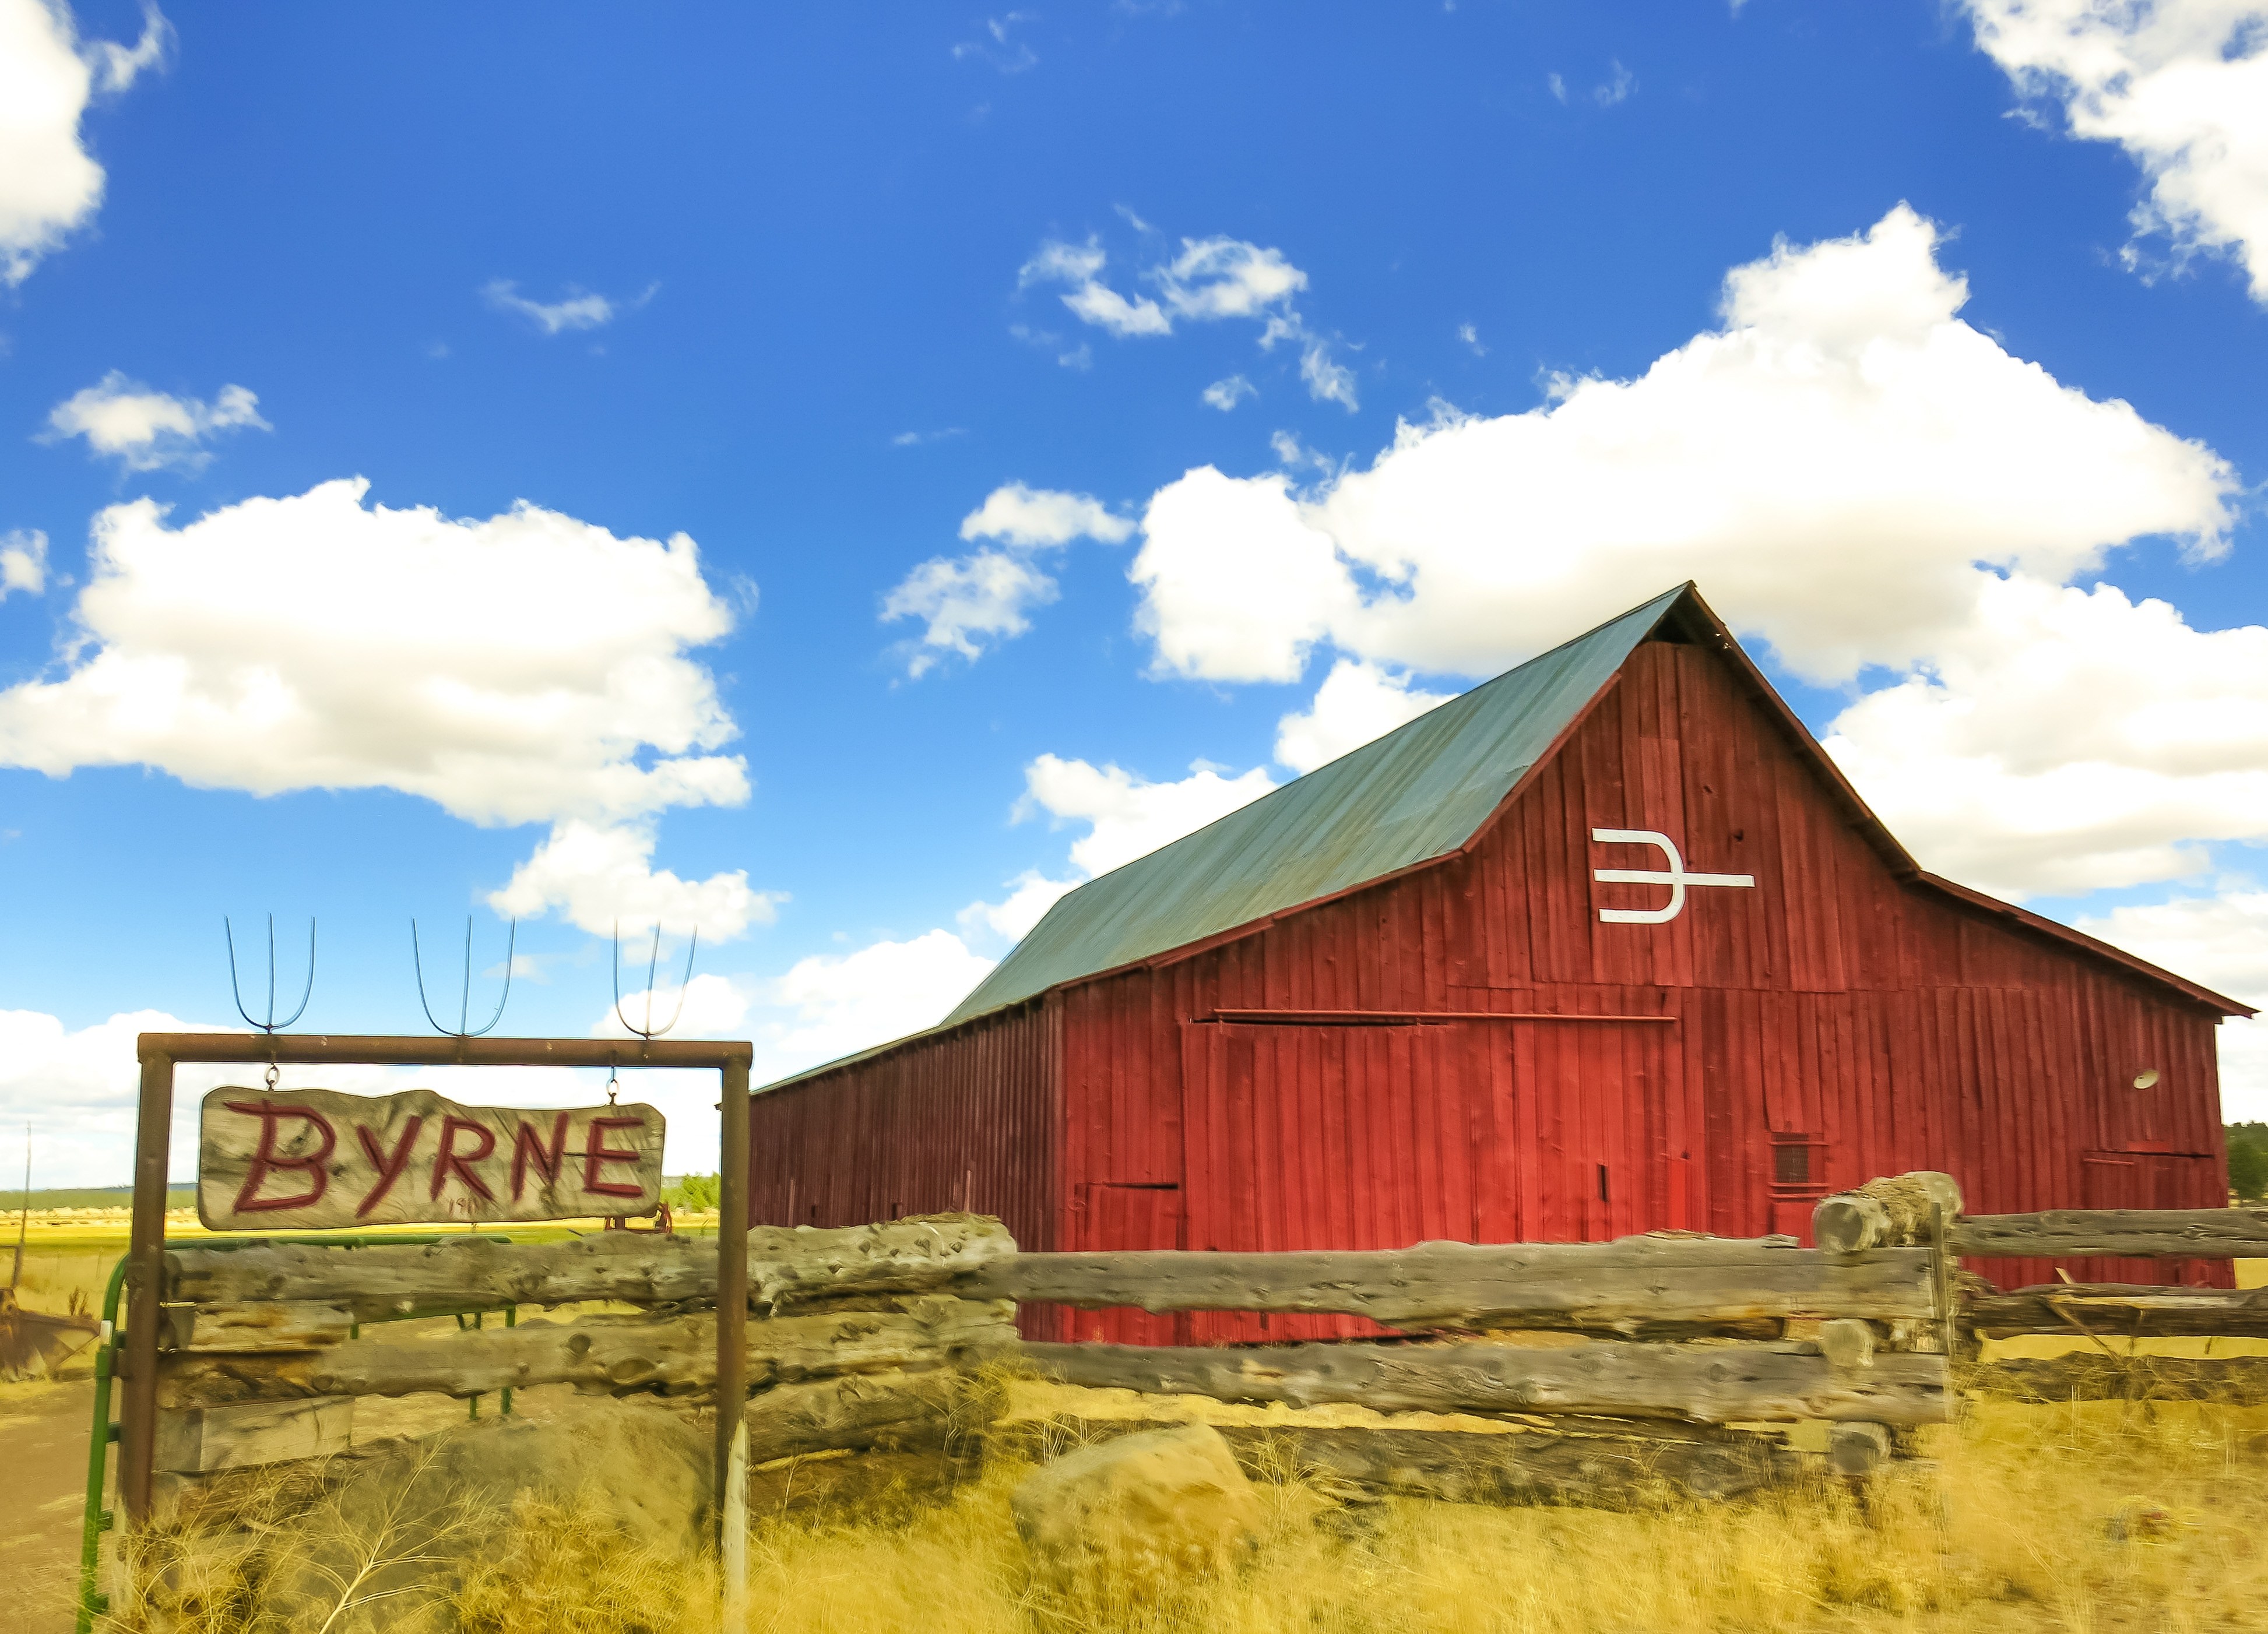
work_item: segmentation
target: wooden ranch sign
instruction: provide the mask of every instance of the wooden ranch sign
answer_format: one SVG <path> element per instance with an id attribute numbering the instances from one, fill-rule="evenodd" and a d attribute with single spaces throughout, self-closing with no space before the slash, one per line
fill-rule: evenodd
<path id="1" fill-rule="evenodd" d="M 199 1218 L 209 1229 L 273 1231 L 453 1221 L 534 1221 L 580 1217 L 652 1215 L 660 1203 L 665 1121 L 657 1108 L 644 1103 L 541 1110 L 462 1106 L 424 1089 L 372 1098 L 324 1090 L 287 1091 L 225 1087 L 208 1093 L 202 1104 L 198 1193 Z"/>

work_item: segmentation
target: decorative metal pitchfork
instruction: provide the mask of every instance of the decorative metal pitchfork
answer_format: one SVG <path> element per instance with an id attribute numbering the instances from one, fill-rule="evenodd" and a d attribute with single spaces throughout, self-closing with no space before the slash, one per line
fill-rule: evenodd
<path id="1" fill-rule="evenodd" d="M 304 1013 L 311 996 L 316 961 L 316 922 L 311 915 L 307 976 L 301 1000 L 291 1016 L 279 1022 L 276 1017 L 276 995 L 277 969 L 273 914 L 267 916 L 268 950 L 269 965 L 265 1020 L 254 1020 L 242 999 L 232 933 L 232 925 L 225 915 L 224 921 L 234 1000 L 240 1016 L 253 1029 L 270 1035 L 296 1023 Z"/>
<path id="2" fill-rule="evenodd" d="M 681 1018 L 697 948 L 698 927 L 695 925 L 689 941 L 684 976 L 681 979 L 676 1007 L 667 1022 L 659 1027 L 653 1027 L 654 981 L 658 968 L 662 931 L 657 919 L 650 959 L 643 1027 L 630 1022 L 622 1012 L 620 981 L 620 928 L 617 921 L 614 934 L 614 975 L 615 1009 L 618 1019 L 626 1030 L 649 1041 L 672 1030 Z"/>
<path id="3" fill-rule="evenodd" d="M 499 1021 L 508 1001 L 514 971 L 514 953 L 516 947 L 516 917 L 512 921 L 504 969 L 504 984 L 497 1005 L 488 1022 L 478 1029 L 469 1029 L 469 990 L 473 967 L 473 917 L 468 915 L 465 939 L 464 972 L 461 988 L 460 1024 L 458 1029 L 448 1028 L 434 1018 L 423 982 L 416 921 L 412 919 L 413 956 L 422 1007 L 435 1031 L 447 1036 L 468 1038 L 482 1036 L 492 1030 Z"/>

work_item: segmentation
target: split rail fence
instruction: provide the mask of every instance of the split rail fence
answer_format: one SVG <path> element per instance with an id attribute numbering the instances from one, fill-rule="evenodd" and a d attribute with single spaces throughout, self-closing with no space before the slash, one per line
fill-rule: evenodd
<path id="1" fill-rule="evenodd" d="M 2268 1210 L 1963 1215 L 1951 1181 L 1904 1175 L 1824 1201 L 1814 1216 L 1817 1247 L 1680 1233 L 1591 1244 L 1427 1244 L 1401 1251 L 1023 1253 L 997 1220 L 969 1215 L 926 1217 L 844 1229 L 758 1227 L 749 1233 L 747 1414 L 752 1466 L 820 1452 L 951 1454 L 992 1428 L 1000 1394 L 976 1387 L 985 1364 L 1005 1361 L 1079 1386 L 1234 1402 L 1485 1416 L 1528 1434 L 1344 1428 L 1230 1429 L 1231 1444 L 1249 1461 L 1289 1460 L 1320 1474 L 1373 1490 L 1460 1498 L 1622 1502 L 1653 1483 L 1720 1497 L 1788 1477 L 1808 1462 L 1773 1426 L 1826 1421 L 1829 1468 L 1856 1477 L 1911 1448 L 1911 1432 L 1952 1416 L 1955 1365 L 1982 1336 L 2083 1334 L 2095 1343 L 2081 1355 L 1962 1370 L 1962 1387 L 2043 1401 L 2158 1393 L 2268 1401 L 2268 1359 L 2132 1358 L 2111 1341 L 2196 1334 L 2268 1336 L 2268 1291 L 2063 1284 L 1994 1292 L 1958 1270 L 1961 1257 L 2268 1258 Z M 615 1232 L 541 1245 L 464 1236 L 352 1247 L 288 1241 L 173 1248 L 164 1255 L 156 1387 L 159 1466 L 178 1487 L 239 1467 L 342 1450 L 357 1397 L 438 1392 L 462 1399 L 561 1383 L 598 1394 L 714 1398 L 718 1249 L 715 1240 Z M 1392 1331 L 1382 1338 L 1233 1347 L 1041 1343 L 1019 1340 L 1018 1305 L 1358 1315 Z M 634 1307 L 423 1336 L 385 1326 L 405 1319 L 592 1303 Z M 100 1424 L 89 1494 L 87 1590 L 92 1595 L 102 1444 L 115 1427 Z"/>

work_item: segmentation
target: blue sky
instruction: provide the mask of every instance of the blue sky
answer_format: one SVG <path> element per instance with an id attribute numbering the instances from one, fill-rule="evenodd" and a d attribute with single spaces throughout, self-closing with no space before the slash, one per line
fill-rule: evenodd
<path id="1" fill-rule="evenodd" d="M 126 1178 L 134 1030 L 233 1021 L 221 920 L 323 938 L 308 1027 L 422 1032 L 408 931 L 416 915 L 453 974 L 468 913 L 487 970 L 517 909 L 521 963 L 504 1030 L 582 1035 L 602 1025 L 610 924 L 703 933 L 687 1027 L 757 1040 L 761 1070 L 786 1071 L 935 1019 L 1055 894 L 1673 582 L 1695 577 L 1923 860 L 2257 1000 L 2268 998 L 2268 637 L 2257 484 L 2268 467 L 2268 12 L 2252 4 L 1925 4 L 1265 5 L 1217 0 L 1030 8 L 136 5 L 0 0 L 0 70 L 32 113 L 0 129 L 0 1117 L 33 1120 L 53 1183 Z M 2232 1029 L 2224 1050 L 2231 1110 L 2268 1115 L 2268 1050 Z M 703 1091 L 648 1086 L 679 1119 L 673 1168 L 713 1152 Z M 556 1096 L 532 1078 L 460 1096 Z"/>

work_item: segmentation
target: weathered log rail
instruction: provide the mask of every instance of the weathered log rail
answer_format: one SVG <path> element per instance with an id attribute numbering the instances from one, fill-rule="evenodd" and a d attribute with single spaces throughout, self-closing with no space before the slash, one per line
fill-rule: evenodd
<path id="1" fill-rule="evenodd" d="M 2268 1208 L 2146 1211 L 2053 1211 L 2023 1214 L 1962 1217 L 1951 1224 L 1948 1246 L 1957 1255 L 1973 1257 L 2055 1257 L 2215 1259 L 2268 1258 Z"/>
<path id="2" fill-rule="evenodd" d="M 298 1351 L 189 1350 L 170 1355 L 158 1387 L 160 1406 L 173 1409 L 330 1395 L 387 1396 L 433 1392 L 460 1398 L 563 1382 L 588 1394 L 688 1395 L 714 1391 L 715 1318 L 696 1314 L 656 1320 L 638 1316 L 594 1315 L 567 1322 L 527 1321 L 510 1329 L 469 1330 L 431 1339 L 360 1338 Z M 980 1362 L 1014 1345 L 1013 1310 L 1006 1302 L 974 1302 L 938 1296 L 905 1299 L 897 1311 L 836 1311 L 750 1323 L 748 1333 L 749 1381 L 754 1390 L 844 1374 L 917 1371 Z"/>
<path id="3" fill-rule="evenodd" d="M 1675 1419 L 1710 1424 L 1827 1419 L 1911 1425 L 1945 1421 L 1948 1415 L 1946 1358 L 1933 1355 L 1882 1355 L 1861 1367 L 1840 1368 L 1813 1350 L 1764 1344 L 1634 1344 L 1607 1341 L 1547 1350 L 1475 1343 L 1439 1346 L 1322 1342 L 1257 1349 L 1204 1349 L 1095 1344 L 1027 1344 L 1023 1352 L 1044 1373 L 1070 1384 L 1301 1407 L 1347 1402 L 1385 1411 L 1582 1416 L 1621 1419 Z"/>
<path id="4" fill-rule="evenodd" d="M 2268 1337 L 2268 1289 L 2235 1290 L 2121 1284 L 2051 1284 L 2001 1293 L 1974 1294 L 1967 1301 L 1963 1320 L 1979 1336 L 1996 1339 L 2037 1334 L 2060 1334 L 2122 1339 L 2193 1336 Z"/>
<path id="5" fill-rule="evenodd" d="M 1897 1248 L 1844 1262 L 1780 1238 L 1738 1241 L 1663 1233 L 1605 1243 L 1479 1245 L 1431 1242 L 1402 1251 L 1020 1253 L 998 1222 L 939 1216 L 830 1232 L 761 1227 L 750 1233 L 751 1309 L 766 1315 L 924 1292 L 1099 1307 L 1347 1314 L 1413 1330 L 1543 1329 L 1619 1334 L 1860 1317 L 1888 1321 L 1926 1318 L 1933 1309 L 1926 1250 Z M 208 1321 L 254 1322 L 248 1307 L 293 1306 L 342 1312 L 354 1322 L 517 1306 L 554 1306 L 596 1300 L 681 1310 L 714 1307 L 716 1286 L 713 1240 L 608 1233 L 558 1243 L 520 1245 L 468 1239 L 427 1246 L 341 1250 L 281 1244 L 228 1251 L 182 1249 L 167 1255 L 164 1301 Z"/>
<path id="6" fill-rule="evenodd" d="M 1958 1259 L 2145 1259 L 2206 1261 L 2268 1258 L 2268 1209 L 2064 1210 L 2001 1215 L 1965 1215 L 1957 1187 L 1943 1174 L 1910 1174 L 1871 1181 L 1855 1192 L 1825 1198 L 1815 1207 L 1814 1238 L 1836 1260 L 1859 1260 L 1905 1244 L 1924 1247 L 1946 1273 Z M 2117 1336 L 2268 1336 L 2268 1292 L 2146 1284 L 2056 1284 L 2004 1292 L 1975 1280 L 1958 1292 L 1957 1321 L 1962 1335 L 1999 1339 L 2026 1334 L 2102 1333 Z"/>
<path id="7" fill-rule="evenodd" d="M 1026 1254 L 996 1260 L 954 1277 L 950 1286 L 963 1296 L 1144 1310 L 1344 1314 L 1410 1330 L 1544 1329 L 1669 1337 L 1681 1332 L 1759 1327 L 1787 1321 L 1859 1318 L 1888 1321 L 1927 1319 L 1935 1311 L 1927 1250 L 1897 1248 L 1842 1262 L 1784 1238 L 1744 1240 L 1660 1233 L 1602 1243 L 1479 1245 L 1436 1241 L 1395 1252 L 1205 1253 L 1172 1250 Z"/>
<path id="8" fill-rule="evenodd" d="M 180 1248 L 166 1255 L 163 1301 L 204 1309 L 254 1303 L 309 1301 L 340 1306 L 359 1322 L 518 1306 L 549 1306 L 597 1301 L 680 1309 L 714 1308 L 717 1294 L 716 1240 L 641 1233 L 608 1233 L 549 1243 L 521 1244 L 466 1237 L 419 1247 L 377 1245 L 350 1249 L 278 1242 L 228 1250 Z M 749 1306 L 759 1314 L 860 1302 L 876 1296 L 942 1292 L 954 1277 L 1015 1256 L 1016 1244 L 998 1220 L 967 1215 L 912 1218 L 874 1226 L 830 1230 L 759 1226 L 749 1233 Z"/>

